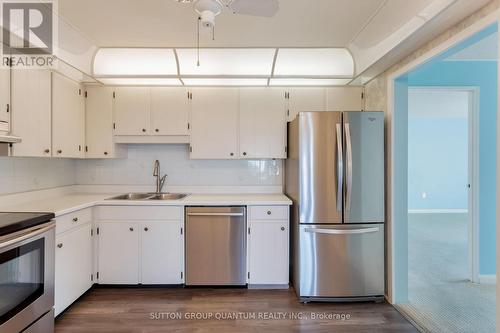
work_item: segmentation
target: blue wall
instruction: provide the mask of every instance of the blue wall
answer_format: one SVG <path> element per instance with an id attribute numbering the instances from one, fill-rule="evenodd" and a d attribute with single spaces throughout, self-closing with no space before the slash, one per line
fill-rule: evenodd
<path id="1" fill-rule="evenodd" d="M 442 118 L 417 118 L 409 117 L 408 128 L 408 209 L 413 210 L 442 209 L 468 209 L 468 191 L 466 186 L 468 179 L 468 128 L 467 119 L 446 117 Z M 427 193 L 427 198 L 422 197 L 423 192 Z"/>
<path id="2" fill-rule="evenodd" d="M 468 62 L 464 61 L 442 61 L 448 56 L 479 40 L 497 31 L 496 25 L 483 31 L 412 72 L 408 76 L 409 86 L 477 86 L 480 90 L 479 133 L 480 148 L 479 153 L 479 171 L 480 179 L 479 184 L 480 192 L 479 196 L 480 242 L 480 274 L 496 274 L 496 268 L 496 143 L 497 130 L 496 126 L 497 110 L 497 62 L 489 61 Z"/>

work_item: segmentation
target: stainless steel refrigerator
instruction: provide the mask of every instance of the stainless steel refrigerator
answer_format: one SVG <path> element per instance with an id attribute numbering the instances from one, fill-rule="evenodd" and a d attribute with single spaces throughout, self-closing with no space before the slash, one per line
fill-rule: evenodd
<path id="1" fill-rule="evenodd" d="M 317 301 L 381 300 L 384 294 L 384 217 L 384 178 L 385 174 L 384 157 L 384 112 L 300 112 L 295 120 L 288 124 L 288 143 L 289 155 L 285 165 L 285 192 L 292 200 L 292 278 L 298 297 L 302 302 Z"/>

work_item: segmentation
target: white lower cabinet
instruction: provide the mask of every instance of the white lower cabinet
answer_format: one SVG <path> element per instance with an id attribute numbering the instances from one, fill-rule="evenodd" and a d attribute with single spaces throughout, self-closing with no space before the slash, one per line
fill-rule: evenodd
<path id="1" fill-rule="evenodd" d="M 98 283 L 103 284 L 183 284 L 184 250 L 183 220 L 182 207 L 167 206 L 163 207 L 132 206 L 126 207 L 107 206 L 99 207 L 98 260 Z"/>
<path id="2" fill-rule="evenodd" d="M 289 231 L 288 210 L 288 206 L 266 207 L 258 206 L 260 207 L 250 207 L 248 229 L 248 284 L 252 286 L 271 286 L 284 287 L 289 284 Z M 260 213 L 265 211 L 265 215 Z"/>
<path id="3" fill-rule="evenodd" d="M 183 266 L 184 250 L 182 233 L 183 235 L 182 227 L 180 222 L 156 222 L 142 223 L 141 230 L 141 284 L 183 284 Z"/>
<path id="4" fill-rule="evenodd" d="M 68 231 L 56 236 L 55 264 L 55 315 L 59 314 L 76 300 L 92 286 L 92 257 L 93 253 L 92 226 L 90 223 L 83 226 Z"/>
<path id="5" fill-rule="evenodd" d="M 99 275 L 98 279 L 100 284 L 137 284 L 139 279 L 139 230 L 140 224 L 124 222 L 110 222 L 100 223 L 99 228 L 99 236 L 98 269 Z"/>

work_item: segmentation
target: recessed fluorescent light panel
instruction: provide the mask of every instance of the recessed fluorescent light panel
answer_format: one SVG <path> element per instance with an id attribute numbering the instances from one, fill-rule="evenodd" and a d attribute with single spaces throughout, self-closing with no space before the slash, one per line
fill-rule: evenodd
<path id="1" fill-rule="evenodd" d="M 223 75 L 242 76 L 270 76 L 272 72 L 272 68 L 274 57 L 276 50 L 269 48 L 259 48 L 255 49 L 251 48 L 240 49 L 224 48 L 206 48 L 200 50 L 200 66 L 197 66 L 198 57 L 196 49 L 176 49 L 179 61 L 180 71 L 180 75 L 219 76 Z"/>
<path id="2" fill-rule="evenodd" d="M 279 78 L 275 79 L 270 79 L 270 86 L 332 86 L 347 85 L 352 79 L 316 79 L 294 78 Z"/>
<path id="3" fill-rule="evenodd" d="M 352 77 L 354 74 L 354 62 L 352 56 L 348 50 L 344 48 L 287 48 L 279 49 L 275 66 L 274 75 L 279 76 L 343 76 Z"/>
<path id="4" fill-rule="evenodd" d="M 190 78 L 188 79 L 183 79 L 184 84 L 188 86 L 267 86 L 267 79 L 241 78 Z"/>
<path id="5" fill-rule="evenodd" d="M 94 75 L 98 77 L 101 76 L 113 76 L 168 75 L 177 75 L 177 64 L 173 49 L 149 48 L 101 48 L 96 53 L 94 61 Z"/>
<path id="6" fill-rule="evenodd" d="M 106 85 L 118 85 L 139 86 L 182 86 L 180 79 L 170 78 L 102 78 L 98 80 Z"/>

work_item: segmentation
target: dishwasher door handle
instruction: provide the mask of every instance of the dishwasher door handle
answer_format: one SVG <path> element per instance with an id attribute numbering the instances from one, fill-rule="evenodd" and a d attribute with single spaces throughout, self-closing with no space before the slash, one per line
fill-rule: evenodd
<path id="1" fill-rule="evenodd" d="M 208 213 L 189 213 L 186 215 L 191 216 L 213 216 L 230 217 L 243 217 L 244 215 L 244 213 L 210 213 L 206 212 Z"/>

